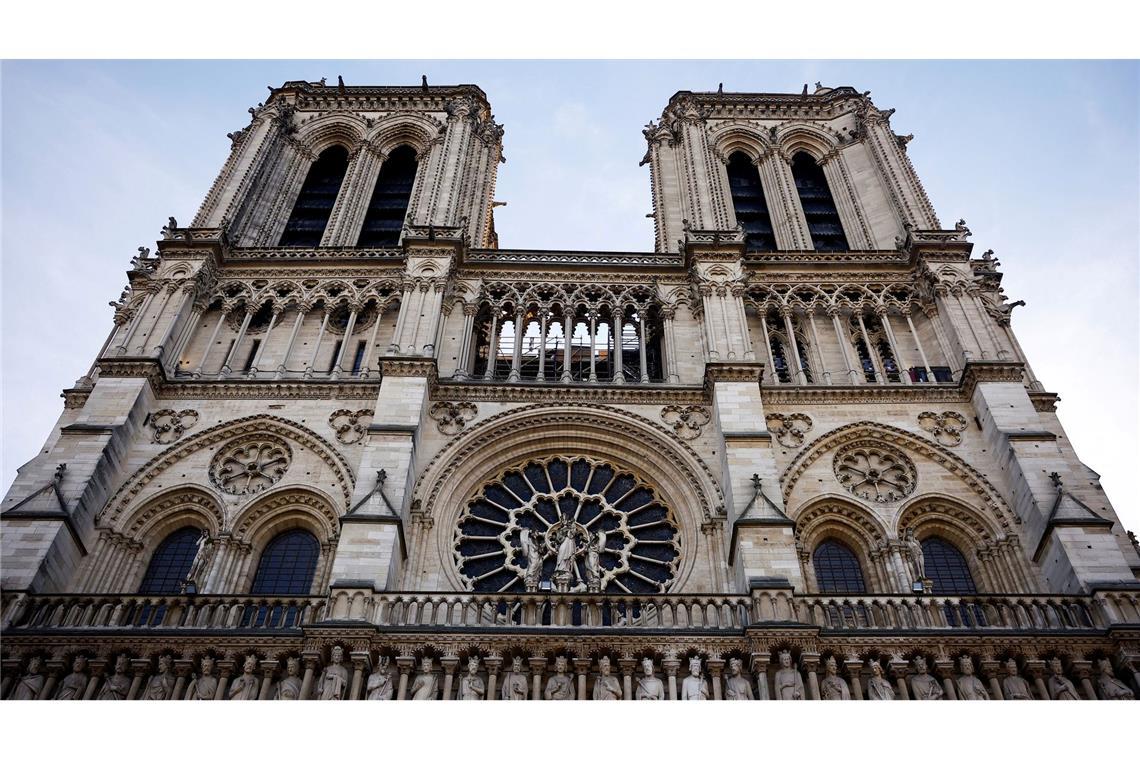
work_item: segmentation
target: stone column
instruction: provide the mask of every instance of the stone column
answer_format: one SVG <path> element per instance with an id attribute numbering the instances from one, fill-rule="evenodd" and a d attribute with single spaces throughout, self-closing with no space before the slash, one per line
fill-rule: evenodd
<path id="1" fill-rule="evenodd" d="M 197 367 L 192 374 L 193 379 L 198 380 L 203 373 L 208 357 L 216 341 L 219 331 L 229 314 L 232 307 L 228 304 L 221 306 L 221 312 L 212 332 L 204 348 Z"/>
<path id="2" fill-rule="evenodd" d="M 275 374 L 274 379 L 281 379 L 287 370 L 287 366 L 299 331 L 305 317 L 309 309 L 298 304 L 296 317 L 284 352 Z"/>
<path id="3" fill-rule="evenodd" d="M 371 665 L 371 656 L 369 651 L 351 651 L 350 656 L 353 668 L 353 672 L 350 690 L 348 699 L 353 700 L 360 700 L 362 697 L 362 692 L 364 681 L 364 676 L 365 670 Z"/>
<path id="4" fill-rule="evenodd" d="M 256 305 L 246 304 L 244 316 L 236 337 L 229 349 L 224 359 L 219 375 L 223 378 L 228 377 L 232 370 L 231 365 L 244 338 L 253 315 L 256 310 Z"/>
<path id="5" fill-rule="evenodd" d="M 259 364 L 270 341 L 271 335 L 279 317 L 285 308 L 279 304 L 273 303 L 271 310 L 271 317 L 264 336 L 256 352 L 246 376 L 251 379 L 256 378 L 259 370 Z"/>
<path id="6" fill-rule="evenodd" d="M 184 690 L 193 665 L 192 660 L 176 660 L 174 664 L 174 669 L 176 677 L 174 688 L 171 695 L 171 700 L 177 701 L 182 699 Z"/>
<path id="7" fill-rule="evenodd" d="M 899 373 L 901 382 L 907 385 L 912 384 L 909 374 L 903 364 L 897 341 L 890 323 L 890 318 L 886 307 L 880 307 L 876 311 L 888 341 L 888 344 L 894 356 L 896 366 Z M 889 377 L 885 379 L 889 383 Z"/>
<path id="8" fill-rule="evenodd" d="M 612 381 L 616 383 L 625 383 L 624 376 L 622 350 L 622 341 L 623 323 L 621 307 L 618 307 L 613 314 L 613 320 L 611 334 L 613 346 L 612 366 L 614 367 L 614 374 Z"/>
<path id="9" fill-rule="evenodd" d="M 1051 699 L 1044 677 L 1046 667 L 1046 663 L 1042 660 L 1028 660 L 1025 664 L 1025 672 L 1030 675 L 1038 692 L 1040 699 L 1047 701 Z"/>
<path id="10" fill-rule="evenodd" d="M 667 676 L 667 681 L 668 699 L 674 701 L 678 700 L 677 685 L 677 673 L 680 661 L 674 658 L 663 659 L 662 665 L 663 669 Z"/>
<path id="11" fill-rule="evenodd" d="M 1082 660 L 1072 662 L 1072 673 L 1078 679 L 1085 694 L 1086 699 L 1091 700 L 1097 700 L 1098 698 L 1091 679 L 1092 669 L 1092 661 Z"/>
<path id="12" fill-rule="evenodd" d="M 488 676 L 486 695 L 485 696 L 486 700 L 493 700 L 497 699 L 497 679 L 498 673 L 503 661 L 502 657 L 496 656 L 484 658 L 484 663 L 486 667 Z"/>
<path id="13" fill-rule="evenodd" d="M 829 385 L 833 384 L 831 373 L 826 364 L 819 337 L 816 323 L 814 319 L 814 306 L 807 311 L 808 322 L 819 364 L 818 369 L 823 378 L 824 384 Z"/>
<path id="14" fill-rule="evenodd" d="M 55 690 L 55 687 L 60 675 L 66 668 L 67 663 L 64 660 L 58 659 L 47 660 L 46 667 L 47 675 L 43 686 L 38 696 L 38 700 L 47 700 L 51 698 Z"/>
<path id="15" fill-rule="evenodd" d="M 132 659 L 130 664 L 133 674 L 132 682 L 127 695 L 127 700 L 134 700 L 136 699 L 144 678 L 149 671 L 151 663 L 148 658 L 141 658 L 139 659 Z"/>
<path id="16" fill-rule="evenodd" d="M 716 701 L 723 701 L 723 671 L 725 664 L 724 659 L 714 658 L 710 658 L 707 662 L 707 668 L 711 677 L 712 687 L 712 699 Z"/>
<path id="17" fill-rule="evenodd" d="M 932 371 L 931 366 L 918 335 L 908 308 L 904 308 L 903 313 L 906 319 L 909 330 L 917 348 L 925 370 L 927 378 L 927 382 L 936 382 Z"/>
<path id="18" fill-rule="evenodd" d="M 332 308 L 329 304 L 326 303 L 323 312 L 322 322 L 317 335 L 309 361 L 304 371 L 303 375 L 304 379 L 310 379 L 314 373 L 315 369 L 314 364 L 317 359 L 319 352 L 327 327 Z"/>
<path id="19" fill-rule="evenodd" d="M 561 382 L 569 383 L 573 380 L 570 366 L 572 350 L 573 313 L 569 311 L 564 306 L 564 346 L 563 350 L 564 364 L 561 378 Z"/>
<path id="20" fill-rule="evenodd" d="M 909 666 L 904 661 L 892 660 L 888 665 L 888 669 L 892 677 L 896 678 L 896 685 L 899 696 L 901 700 L 909 700 L 909 695 L 907 681 L 907 677 Z"/>
<path id="21" fill-rule="evenodd" d="M 647 330 L 646 326 L 647 312 L 643 311 L 639 311 L 639 351 L 640 373 L 640 382 L 644 384 L 650 382 L 647 366 L 647 348 L 646 344 L 647 338 Z"/>
<path id="22" fill-rule="evenodd" d="M 339 379 L 343 370 L 342 367 L 345 354 L 349 347 L 354 330 L 356 321 L 361 308 L 359 304 L 354 303 L 349 305 L 349 315 L 344 334 L 339 350 L 336 355 L 331 376 L 333 380 Z"/>
<path id="23" fill-rule="evenodd" d="M 950 700 L 957 700 L 957 696 L 954 679 L 954 669 L 953 662 L 949 660 L 937 660 L 934 664 L 934 671 L 942 680 L 943 687 L 945 694 L 945 699 Z"/>
<path id="24" fill-rule="evenodd" d="M 263 701 L 271 699 L 272 688 L 273 684 L 273 677 L 279 664 L 279 660 L 269 659 L 260 661 L 259 666 L 262 672 L 262 682 L 259 691 L 258 700 Z"/>
<path id="25" fill-rule="evenodd" d="M 302 657 L 304 666 L 304 670 L 299 700 L 309 700 L 315 670 L 319 662 L 320 656 L 315 652 L 303 652 Z"/>
<path id="26" fill-rule="evenodd" d="M 406 700 L 409 675 L 414 665 L 414 657 L 408 656 L 401 656 L 396 658 L 396 661 L 399 673 L 399 678 L 396 699 L 400 701 Z"/>
<path id="27" fill-rule="evenodd" d="M 674 322 L 675 316 L 675 307 L 663 307 L 661 311 L 664 337 L 666 345 L 666 370 L 669 383 L 679 383 L 680 379 L 677 367 L 677 353 Z"/>
<path id="28" fill-rule="evenodd" d="M 459 661 L 458 657 L 454 655 L 447 655 L 440 658 L 441 665 L 445 674 L 444 679 L 442 700 L 448 701 L 452 699 L 452 690 L 455 671 Z"/>
<path id="29" fill-rule="evenodd" d="M 751 654 L 751 668 L 756 677 L 757 687 L 757 700 L 770 700 L 770 695 L 768 685 L 768 668 L 771 657 L 769 653 L 763 652 L 755 652 Z"/>
<path id="30" fill-rule="evenodd" d="M 800 657 L 800 666 L 806 671 L 808 678 L 808 690 L 810 695 L 810 699 L 818 701 L 822 699 L 819 688 L 818 671 L 820 656 L 816 653 L 803 653 Z"/>
<path id="31" fill-rule="evenodd" d="M 637 666 L 637 660 L 633 658 L 621 658 L 618 662 L 622 674 L 623 692 L 623 696 L 625 700 L 629 701 L 633 700 L 633 693 L 632 678 Z"/>
<path id="32" fill-rule="evenodd" d="M 997 700 L 1004 700 L 999 675 L 1002 671 L 1001 664 L 994 660 L 982 660 L 980 663 L 980 670 L 984 677 L 988 679 L 992 699 Z"/>
<path id="33" fill-rule="evenodd" d="M 579 658 L 575 657 L 573 662 L 577 676 L 577 700 L 587 700 L 587 677 L 591 662 L 590 658 Z"/>
<path id="34" fill-rule="evenodd" d="M 546 309 L 540 309 L 540 333 L 538 367 L 535 380 L 540 382 L 545 381 L 545 366 L 546 350 L 548 335 L 548 319 L 551 313 Z"/>
<path id="35" fill-rule="evenodd" d="M 786 307 L 780 310 L 788 337 L 788 351 L 793 355 L 787 358 L 790 379 L 793 383 L 806 384 L 806 373 L 804 372 L 800 356 L 798 341 L 795 335 L 794 328 L 791 318 L 793 311 Z"/>
<path id="36" fill-rule="evenodd" d="M 522 336 L 524 328 L 525 306 L 517 305 L 514 322 L 514 339 L 511 368 L 507 380 L 509 382 L 517 382 L 521 379 L 520 366 L 521 368 Z"/>
<path id="37" fill-rule="evenodd" d="M 99 681 L 107 665 L 107 660 L 89 660 L 89 670 L 90 676 L 87 687 L 82 697 L 83 700 L 90 700 L 94 698 L 98 690 Z"/>
<path id="38" fill-rule="evenodd" d="M 839 349 L 844 360 L 845 370 L 847 374 L 847 382 L 853 385 L 857 383 L 857 374 L 851 362 L 849 352 L 851 348 L 840 323 L 838 315 L 838 310 L 834 307 L 829 307 L 827 311 L 832 320 L 834 330 L 837 338 Z"/>
<path id="39" fill-rule="evenodd" d="M 542 699 L 542 675 L 546 662 L 545 658 L 541 657 L 530 657 L 528 661 L 532 678 L 531 700 L 537 701 Z"/>
<path id="40" fill-rule="evenodd" d="M 227 697 L 227 693 L 229 681 L 235 667 L 235 660 L 227 659 L 217 661 L 217 665 L 220 673 L 218 684 L 214 697 L 215 700 L 225 700 Z"/>
<path id="41" fill-rule="evenodd" d="M 843 661 L 849 675 L 849 681 L 853 700 L 864 700 L 862 685 L 861 674 L 864 665 L 862 660 L 856 659 Z"/>
<path id="42" fill-rule="evenodd" d="M 498 317 L 500 309 L 496 306 L 492 306 L 491 310 L 492 318 L 489 335 L 488 346 L 487 362 L 484 374 L 484 380 L 492 380 L 494 376 L 495 366 L 497 358 L 499 339 Z"/>

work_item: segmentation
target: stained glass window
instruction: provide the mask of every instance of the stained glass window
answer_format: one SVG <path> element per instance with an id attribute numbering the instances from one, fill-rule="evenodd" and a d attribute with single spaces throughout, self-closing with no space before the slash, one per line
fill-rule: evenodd
<path id="1" fill-rule="evenodd" d="M 301 595 L 308 594 L 311 589 L 319 554 L 319 546 L 315 537 L 305 530 L 293 529 L 280 534 L 269 543 L 261 557 L 251 590 L 251 594 L 280 594 Z"/>
<path id="2" fill-rule="evenodd" d="M 820 593 L 865 593 L 866 589 L 859 561 L 851 550 L 841 542 L 834 540 L 826 540 L 819 545 L 814 552 L 813 559 L 817 583 Z"/>
<path id="3" fill-rule="evenodd" d="M 173 532 L 163 540 L 152 556 L 139 590 L 140 594 L 165 594 L 180 593 L 181 585 L 190 569 L 197 552 L 197 542 L 202 530 L 196 527 L 184 527 Z"/>

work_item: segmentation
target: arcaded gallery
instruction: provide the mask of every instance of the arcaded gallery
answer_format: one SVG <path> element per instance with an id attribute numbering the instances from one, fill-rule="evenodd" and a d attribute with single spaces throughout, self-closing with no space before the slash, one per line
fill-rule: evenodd
<path id="1" fill-rule="evenodd" d="M 394 87 L 291 81 L 273 90 L 231 140 L 230 154 L 189 225 L 169 218 L 159 240 L 133 257 L 103 348 L 64 398 L 59 420 L 2 501 L 2 692 L 10 700 L 1118 700 L 1140 690 L 1140 551 L 1056 418 L 1058 389 L 1043 387 L 1016 339 L 999 259 L 958 220 L 940 221 L 890 121 L 893 114 L 850 86 L 787 94 L 678 91 L 644 130 L 655 238 L 640 251 L 523 250 L 500 246 L 493 218 L 504 131 L 477 85 Z"/>

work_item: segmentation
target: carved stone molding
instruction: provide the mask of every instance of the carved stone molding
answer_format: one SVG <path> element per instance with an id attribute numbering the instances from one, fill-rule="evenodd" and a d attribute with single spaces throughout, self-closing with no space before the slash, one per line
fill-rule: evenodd
<path id="1" fill-rule="evenodd" d="M 168 444 L 180 439 L 184 432 L 195 425 L 199 419 L 199 413 L 192 409 L 177 411 L 170 409 L 163 409 L 152 413 L 149 418 L 148 424 L 153 430 L 152 440 L 156 443 Z"/>
<path id="2" fill-rule="evenodd" d="M 464 429 L 466 423 L 474 419 L 478 413 L 478 409 L 475 404 L 468 402 L 459 402 L 437 401 L 429 407 L 429 416 L 436 421 L 438 430 L 445 435 L 456 435 Z"/>
<path id="3" fill-rule="evenodd" d="M 800 413 L 786 414 L 770 414 L 765 417 L 769 429 L 776 437 L 780 444 L 788 448 L 797 448 L 804 443 L 806 433 L 812 429 L 813 423 L 809 415 Z"/>
<path id="4" fill-rule="evenodd" d="M 353 444 L 362 440 L 367 431 L 368 422 L 373 416 L 373 409 L 362 409 L 355 411 L 341 409 L 332 413 L 329 418 L 329 423 L 333 430 L 338 441 L 345 444 Z"/>
<path id="5" fill-rule="evenodd" d="M 935 440 L 944 445 L 952 447 L 960 444 L 962 439 L 962 431 L 966 428 L 968 423 L 965 417 L 957 412 L 947 411 L 940 414 L 929 411 L 924 411 L 918 415 L 917 419 L 920 426 L 929 433 Z"/>
<path id="6" fill-rule="evenodd" d="M 442 382 L 432 388 L 432 397 L 442 400 L 455 401 L 517 402 L 570 401 L 583 403 L 668 404 L 690 405 L 706 403 L 710 400 L 704 389 L 671 385 L 637 384 L 596 384 L 526 383 Z"/>
<path id="7" fill-rule="evenodd" d="M 901 450 L 875 443 L 858 442 L 841 447 L 833 457 L 833 470 L 838 481 L 846 490 L 860 498 L 877 503 L 891 503 L 903 499 L 915 490 L 917 479 L 917 471 L 913 462 Z"/>
<path id="8" fill-rule="evenodd" d="M 672 428 L 674 433 L 683 440 L 692 440 L 699 437 L 704 426 L 712 419 L 705 407 L 694 405 L 683 407 L 675 405 L 670 405 L 663 408 L 660 414 L 663 421 Z"/>
<path id="9" fill-rule="evenodd" d="M 214 456 L 209 469 L 210 480 L 222 491 L 236 495 L 246 495 L 258 493 L 270 487 L 280 480 L 292 462 L 292 450 L 284 440 L 273 436 L 254 435 L 243 437 L 229 444 Z"/>

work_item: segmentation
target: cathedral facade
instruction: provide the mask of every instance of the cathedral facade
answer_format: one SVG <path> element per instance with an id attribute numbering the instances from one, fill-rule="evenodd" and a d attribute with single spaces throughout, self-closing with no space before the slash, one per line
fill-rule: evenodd
<path id="1" fill-rule="evenodd" d="M 154 252 L 140 247 L 114 309 L 114 326 L 87 374 L 63 392 L 64 410 L 38 456 L 23 466 L 2 504 L 3 699 L 1127 699 L 1140 685 L 1140 551 L 1056 418 L 1057 394 L 1039 383 L 1017 341 L 993 252 L 975 256 L 966 223 L 942 224 L 884 110 L 849 86 L 786 94 L 678 92 L 645 129 L 655 228 L 654 249 L 637 253 L 501 249 L 492 217 L 503 130 L 478 86 L 353 87 L 295 80 L 275 89 L 232 140 L 232 151 L 189 226 L 170 219 Z"/>

